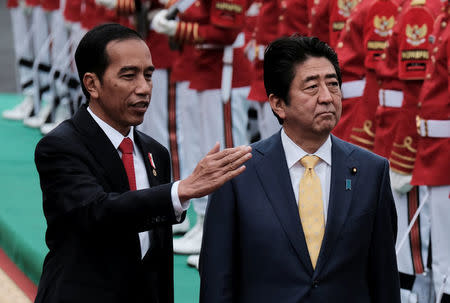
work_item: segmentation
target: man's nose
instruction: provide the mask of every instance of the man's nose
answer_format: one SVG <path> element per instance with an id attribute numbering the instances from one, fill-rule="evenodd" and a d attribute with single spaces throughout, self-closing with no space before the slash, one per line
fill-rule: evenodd
<path id="1" fill-rule="evenodd" d="M 152 90 L 152 81 L 145 78 L 145 76 L 141 76 L 137 79 L 136 94 L 141 95 L 150 95 Z"/>
<path id="2" fill-rule="evenodd" d="M 319 89 L 318 102 L 321 103 L 331 103 L 333 100 L 332 95 L 326 83 L 324 83 L 320 85 Z"/>

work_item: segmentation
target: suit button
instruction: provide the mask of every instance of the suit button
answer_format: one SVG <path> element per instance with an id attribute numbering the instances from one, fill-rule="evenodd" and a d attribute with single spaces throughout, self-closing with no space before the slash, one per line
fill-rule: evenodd
<path id="1" fill-rule="evenodd" d="M 318 280 L 314 280 L 312 286 L 314 288 L 316 288 L 320 285 L 318 283 L 320 282 Z"/>

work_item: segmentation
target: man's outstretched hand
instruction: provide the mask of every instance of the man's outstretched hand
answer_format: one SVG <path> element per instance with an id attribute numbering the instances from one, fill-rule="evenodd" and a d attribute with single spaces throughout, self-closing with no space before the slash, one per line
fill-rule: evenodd
<path id="1" fill-rule="evenodd" d="M 181 180 L 178 187 L 178 194 L 181 201 L 185 201 L 194 198 L 205 196 L 216 190 L 226 182 L 242 173 L 245 169 L 244 163 L 252 157 L 250 146 L 241 146 L 233 148 L 228 148 L 221 151 L 219 143 L 217 143 L 197 165 L 192 174 L 185 179 Z"/>

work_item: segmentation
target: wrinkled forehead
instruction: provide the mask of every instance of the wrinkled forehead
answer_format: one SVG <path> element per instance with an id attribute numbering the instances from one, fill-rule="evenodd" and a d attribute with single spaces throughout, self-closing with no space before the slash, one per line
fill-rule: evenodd
<path id="1" fill-rule="evenodd" d="M 324 57 L 318 57 L 308 56 L 303 62 L 299 62 L 295 67 L 295 77 L 304 80 L 315 78 L 338 78 L 337 73 L 333 64 L 328 58 Z"/>

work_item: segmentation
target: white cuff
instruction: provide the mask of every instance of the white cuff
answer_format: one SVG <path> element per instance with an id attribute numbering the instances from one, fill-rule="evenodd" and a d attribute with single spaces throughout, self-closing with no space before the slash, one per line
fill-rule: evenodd
<path id="1" fill-rule="evenodd" d="M 188 209 L 190 205 L 190 200 L 185 201 L 181 202 L 178 195 L 178 190 L 179 182 L 181 181 L 177 181 L 173 183 L 171 190 L 171 194 L 172 202 L 177 221 L 180 222 L 182 213 Z"/>

